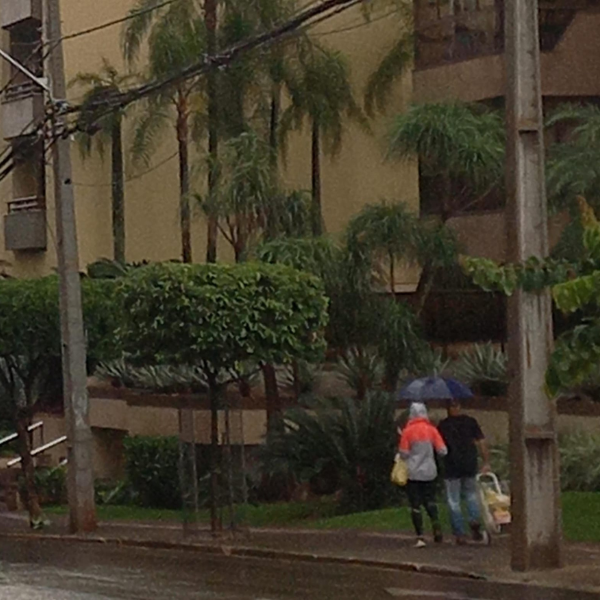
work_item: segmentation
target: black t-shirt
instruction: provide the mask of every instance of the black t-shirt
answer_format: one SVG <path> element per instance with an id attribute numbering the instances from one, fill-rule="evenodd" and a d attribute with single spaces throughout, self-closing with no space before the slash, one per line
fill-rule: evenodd
<path id="1" fill-rule="evenodd" d="M 451 416 L 441 421 L 438 428 L 448 448 L 448 452 L 444 461 L 444 478 L 449 479 L 455 479 L 476 476 L 478 469 L 478 454 L 475 442 L 485 438 L 476 419 L 466 415 Z"/>

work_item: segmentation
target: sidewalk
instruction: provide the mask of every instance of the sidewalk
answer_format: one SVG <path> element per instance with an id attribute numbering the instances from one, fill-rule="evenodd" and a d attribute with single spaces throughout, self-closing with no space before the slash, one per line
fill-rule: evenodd
<path id="1" fill-rule="evenodd" d="M 342 562 L 459 577 L 476 577 L 499 581 L 524 583 L 568 589 L 597 592 L 600 600 L 600 545 L 565 544 L 565 568 L 553 572 L 513 573 L 509 566 L 508 537 L 496 538 L 491 548 L 474 545 L 459 548 L 448 541 L 441 545 L 430 544 L 424 549 L 413 549 L 414 538 L 406 533 L 391 534 L 352 530 L 318 530 L 259 528 L 235 535 L 224 534 L 220 540 L 214 540 L 207 529 L 202 528 L 195 535 L 184 537 L 181 524 L 170 522 L 101 522 L 96 533 L 83 536 L 68 536 L 66 517 L 54 517 L 52 524 L 42 532 L 31 532 L 25 516 L 14 513 L 0 513 L 0 538 L 11 536 L 105 543 L 117 543 L 136 546 L 218 553 L 229 555 L 327 562 Z"/>

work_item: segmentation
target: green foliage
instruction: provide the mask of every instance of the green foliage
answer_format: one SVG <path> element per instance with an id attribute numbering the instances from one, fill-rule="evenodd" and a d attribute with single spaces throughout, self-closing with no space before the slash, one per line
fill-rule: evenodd
<path id="1" fill-rule="evenodd" d="M 177 437 L 156 437 L 137 436 L 125 438 L 124 445 L 126 476 L 133 493 L 143 507 L 164 508 L 168 509 L 179 508 L 181 504 L 181 498 L 179 478 L 179 443 Z"/>
<path id="2" fill-rule="evenodd" d="M 65 503 L 67 499 L 66 468 L 61 466 L 51 468 L 37 469 L 35 472 L 35 486 L 39 496 L 41 505 L 59 505 Z"/>
<path id="3" fill-rule="evenodd" d="M 559 436 L 561 490 L 568 492 L 579 491 L 596 492 L 600 491 L 600 436 L 593 434 L 579 432 Z M 496 446 L 491 449 L 491 461 L 493 470 L 503 479 L 509 479 L 509 447 L 505 444 Z"/>
<path id="4" fill-rule="evenodd" d="M 365 107 L 368 115 L 372 116 L 377 108 L 382 113 L 385 109 L 393 88 L 393 84 L 410 70 L 413 64 L 415 39 L 411 33 L 404 33 L 380 62 L 377 68 L 369 77 L 365 93 Z"/>
<path id="5" fill-rule="evenodd" d="M 243 361 L 264 362 L 280 364 L 296 359 L 318 360 L 324 349 L 323 330 L 326 324 L 326 301 L 319 280 L 312 276 L 281 265 L 247 264 L 240 265 L 203 265 L 157 264 L 139 269 L 130 277 L 122 281 L 120 292 L 127 318 L 119 333 L 125 351 L 142 364 L 193 364 L 201 367 L 209 379 L 223 371 L 231 372 Z"/>
<path id="6" fill-rule="evenodd" d="M 579 196 L 583 196 L 595 208 L 600 208 L 600 108 L 591 104 L 584 105 L 566 104 L 550 115 L 547 124 L 548 128 L 566 127 L 570 129 L 568 139 L 553 144 L 548 150 L 547 171 L 547 185 L 550 204 L 556 210 L 573 207 Z"/>
<path id="7" fill-rule="evenodd" d="M 503 352 L 489 343 L 483 344 L 478 344 L 461 353 L 458 358 L 452 365 L 452 373 L 457 379 L 469 385 L 478 394 L 492 396 L 499 396 L 505 394 L 508 381 L 507 376 L 507 358 Z"/>
<path id="8" fill-rule="evenodd" d="M 384 201 L 380 203 L 365 206 L 349 223 L 346 235 L 346 241 L 352 260 L 369 264 L 372 270 L 379 274 L 379 278 L 386 278 L 389 286 L 393 287 L 395 266 L 401 261 L 422 265 L 427 264 L 435 267 L 455 264 L 457 257 L 457 242 L 451 230 L 436 223 L 423 220 L 408 209 L 405 203 L 399 202 L 388 203 Z"/>
<path id="9" fill-rule="evenodd" d="M 367 123 L 363 113 L 355 99 L 350 80 L 350 68 L 342 53 L 318 47 L 312 47 L 305 50 L 291 66 L 289 79 L 287 85 L 291 101 L 289 106 L 282 115 L 280 133 L 284 146 L 290 132 L 301 130 L 305 119 L 317 126 L 323 139 L 325 152 L 334 157 L 340 151 L 345 129 L 345 119 L 350 119 L 368 129 Z"/>
<path id="10" fill-rule="evenodd" d="M 256 243 L 258 237 L 266 227 L 269 210 L 274 204 L 278 193 L 273 184 L 271 148 L 253 132 L 247 132 L 229 140 L 225 144 L 219 160 L 219 185 L 216 196 L 201 200 L 201 205 L 206 214 L 217 219 L 218 226 L 223 236 L 232 247 L 238 261 L 245 257 L 249 245 Z"/>
<path id="11" fill-rule="evenodd" d="M 123 109 L 112 111 L 107 114 L 101 115 L 91 107 L 103 102 L 111 95 L 117 93 L 135 78 L 132 74 L 121 75 L 117 70 L 107 59 L 103 57 L 102 66 L 98 72 L 79 72 L 70 83 L 70 87 L 78 87 L 86 89 L 82 104 L 84 108 L 81 114 L 79 124 L 82 132 L 77 136 L 80 152 L 84 158 L 88 158 L 91 154 L 95 142 L 96 150 L 101 158 L 104 158 L 106 147 L 111 141 L 116 129 L 120 127 L 124 114 Z M 92 133 L 88 130 L 92 127 Z"/>
<path id="12" fill-rule="evenodd" d="M 95 375 L 102 380 L 109 381 L 114 385 L 130 388 L 145 389 L 160 393 L 174 393 L 205 392 L 208 386 L 204 372 L 198 367 L 187 365 L 160 365 L 134 366 L 122 358 L 112 361 L 102 363 L 96 368 Z"/>
<path id="13" fill-rule="evenodd" d="M 482 197 L 494 187 L 502 186 L 504 174 L 505 130 L 502 117 L 498 112 L 489 110 L 478 104 L 469 104 L 458 102 L 444 103 L 429 103 L 414 105 L 407 111 L 396 117 L 389 134 L 389 157 L 406 160 L 418 159 L 423 174 L 428 177 L 441 178 L 447 186 L 456 181 L 464 182 L 466 191 L 479 193 Z M 466 198 L 459 194 L 445 196 L 442 200 L 446 217 L 465 208 Z M 468 196 L 471 205 L 473 196 Z"/>
<path id="14" fill-rule="evenodd" d="M 279 384 L 289 391 L 297 394 L 297 399 L 314 395 L 318 383 L 322 372 L 322 365 L 311 363 L 302 360 L 296 362 L 290 366 L 286 366 L 278 379 Z"/>
<path id="15" fill-rule="evenodd" d="M 298 482 L 310 482 L 329 490 L 339 489 L 342 494 L 341 507 L 343 511 L 358 510 L 367 510 L 380 507 L 390 500 L 394 492 L 389 480 L 396 440 L 394 421 L 395 404 L 392 398 L 381 394 L 371 395 L 361 402 L 350 400 L 322 401 L 311 407 L 311 412 L 298 408 L 287 412 L 285 418 L 285 431 L 270 437 L 264 450 L 265 469 L 268 473 L 292 475 Z"/>
<path id="16" fill-rule="evenodd" d="M 359 399 L 364 399 L 367 392 L 376 390 L 381 388 L 384 374 L 384 364 L 382 359 L 376 349 L 366 349 L 359 347 L 354 347 L 349 349 L 341 356 L 338 368 L 338 373 L 349 388 L 353 390 Z"/>

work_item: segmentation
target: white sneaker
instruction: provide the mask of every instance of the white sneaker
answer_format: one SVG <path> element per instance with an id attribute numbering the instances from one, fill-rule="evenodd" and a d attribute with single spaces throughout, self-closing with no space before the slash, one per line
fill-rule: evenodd
<path id="1" fill-rule="evenodd" d="M 422 548 L 426 547 L 426 543 L 423 538 L 419 538 L 416 543 L 415 546 L 415 548 Z"/>

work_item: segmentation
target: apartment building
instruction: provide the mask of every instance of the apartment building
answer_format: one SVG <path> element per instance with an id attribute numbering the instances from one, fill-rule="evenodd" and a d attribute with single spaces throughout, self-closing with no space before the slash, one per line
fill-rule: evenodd
<path id="1" fill-rule="evenodd" d="M 414 0 L 415 51 L 415 66 L 413 74 L 413 97 L 416 102 L 431 102 L 454 100 L 485 103 L 499 108 L 503 106 L 506 87 L 506 71 L 504 57 L 504 0 Z M 539 23 L 543 100 L 546 111 L 568 100 L 596 102 L 600 99 L 600 8 L 599 0 L 539 0 Z M 506 339 L 504 298 L 471 290 L 444 289 L 444 293 L 434 294 L 428 307 L 426 318 L 430 338 L 445 343 Z M 464 209 L 450 219 L 449 224 L 454 228 L 463 247 L 470 254 L 502 261 L 507 258 L 505 213 L 505 197 L 502 190 L 494 190 L 474 203 L 464 202 Z M 436 182 L 420 176 L 420 206 L 422 214 L 441 214 L 440 195 Z M 550 219 L 549 230 L 551 244 L 557 240 L 564 222 L 560 216 Z M 548 142 L 559 138 L 565 132 L 559 128 L 548 134 Z"/>
<path id="2" fill-rule="evenodd" d="M 22 150 L 17 167 L 0 185 L 3 226 L 0 230 L 0 268 L 16 276 L 36 276 L 50 272 L 55 266 L 53 193 L 51 159 L 40 144 L 32 145 L 28 135 L 44 112 L 44 99 L 38 88 L 12 67 L 3 64 L 4 85 L 9 84 L 2 98 L 0 133 L 6 144 Z M 342 231 L 349 218 L 367 203 L 377 202 L 383 198 L 407 202 L 416 208 L 418 200 L 416 167 L 412 165 L 386 163 L 383 158 L 383 141 L 388 119 L 383 116 L 374 122 L 371 135 L 349 123 L 340 155 L 334 159 L 323 156 L 323 198 L 326 229 L 333 234 Z M 125 199 L 127 259 L 131 261 L 172 259 L 179 257 L 178 210 L 178 178 L 175 133 L 168 127 L 159 140 L 149 168 L 133 168 L 129 149 L 136 110 L 134 106 L 125 123 L 126 188 Z M 82 267 L 101 257 L 109 257 L 111 253 L 110 173 L 109 160 L 103 162 L 96 153 L 83 162 L 73 141 L 72 157 L 81 263 Z M 366 24 L 360 6 L 318 25 L 313 32 L 319 42 L 345 52 L 351 65 L 357 99 L 361 101 L 367 79 L 399 33 L 399 23 L 394 17 Z M 43 35 L 43 0 L 1 0 L 0 9 L 3 48 L 28 66 L 37 75 L 45 75 L 40 45 Z M 121 25 L 64 42 L 67 81 L 72 80 L 78 72 L 98 72 L 104 58 L 122 71 L 126 71 L 121 54 Z M 117 0 L 63 0 L 61 4 L 63 36 L 124 17 L 134 2 Z M 308 130 L 292 138 L 282 176 L 288 189 L 310 189 L 310 138 Z M 196 209 L 193 221 L 193 259 L 201 262 L 205 257 L 206 225 L 200 211 Z M 193 150 L 192 171 L 198 174 L 193 183 L 194 189 L 202 193 L 206 177 L 202 152 Z M 411 78 L 407 77 L 399 87 L 390 108 L 392 114 L 410 100 Z M 408 271 L 398 290 L 411 290 L 416 284 L 416 274 Z M 83 95 L 83 89 L 74 87 L 69 89 L 68 100 L 75 102 Z M 232 258 L 228 246 L 221 240 L 220 259 Z"/>

